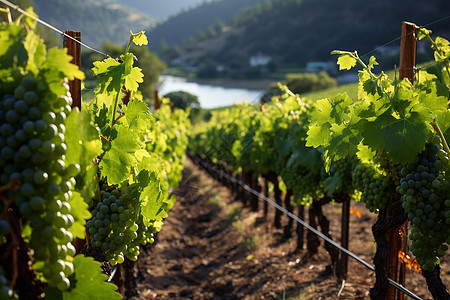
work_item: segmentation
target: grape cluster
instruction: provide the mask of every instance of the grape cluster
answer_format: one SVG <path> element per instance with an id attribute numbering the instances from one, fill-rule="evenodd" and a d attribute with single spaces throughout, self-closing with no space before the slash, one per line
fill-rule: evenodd
<path id="1" fill-rule="evenodd" d="M 126 203 L 128 203 L 132 200 L 129 195 L 120 195 L 120 191 L 113 189 L 110 193 L 108 185 L 104 184 L 101 193 L 101 202 L 98 202 L 95 207 L 91 212 L 93 217 L 87 221 L 87 227 L 90 234 L 90 238 L 93 246 L 102 250 L 105 255 L 106 260 L 112 265 L 123 263 L 124 259 L 124 252 L 128 250 L 129 253 L 137 256 L 139 249 L 129 249 L 129 245 L 139 237 L 137 233 L 139 226 L 134 221 L 136 216 L 131 210 L 126 207 Z"/>
<path id="2" fill-rule="evenodd" d="M 137 260 L 140 253 L 140 246 L 143 246 L 154 242 L 153 238 L 155 233 L 156 233 L 156 229 L 152 226 L 148 226 L 148 227 L 144 225 L 142 215 L 137 222 L 139 229 L 137 238 L 131 242 L 131 243 L 127 249 L 124 253 L 126 257 L 132 261 L 136 261 Z"/>
<path id="3" fill-rule="evenodd" d="M 423 269 L 431 271 L 434 270 L 435 265 L 439 263 L 439 256 L 441 256 L 447 251 L 448 247 L 444 243 L 450 244 L 450 200 L 448 199 L 449 183 L 445 179 L 442 170 L 444 164 L 443 160 L 448 161 L 447 155 L 441 148 L 440 139 L 436 138 L 433 143 L 428 143 L 425 149 L 416 158 L 415 162 L 402 167 L 400 171 L 400 184 L 397 188 L 397 192 L 401 195 L 402 205 L 409 219 L 413 223 L 409 237 L 412 242 L 410 249 Z"/>
<path id="4" fill-rule="evenodd" d="M 305 199 L 309 196 L 311 197 L 317 192 L 317 188 L 319 185 L 320 177 L 320 173 L 314 172 L 307 168 L 302 166 L 297 166 L 292 165 L 282 168 L 280 173 L 283 180 L 288 188 L 292 188 L 296 201 L 300 204 L 304 204 Z"/>
<path id="5" fill-rule="evenodd" d="M 5 277 L 5 273 L 2 267 L 0 265 L 0 299 L 4 300 L 8 300 L 19 299 L 19 298 L 17 294 L 14 290 L 10 288 L 9 284 L 9 280 Z"/>
<path id="6" fill-rule="evenodd" d="M 353 186 L 362 193 L 361 196 L 361 200 L 366 204 L 366 208 L 373 212 L 378 212 L 379 209 L 385 209 L 391 197 L 393 188 L 390 182 L 389 177 L 382 174 L 378 169 L 371 165 L 359 162 L 353 170 L 352 176 Z"/>
<path id="7" fill-rule="evenodd" d="M 356 159 L 349 157 L 337 160 L 332 162 L 329 172 L 326 176 L 324 171 L 324 179 L 329 176 L 330 177 L 336 177 L 340 179 L 340 185 L 337 191 L 344 194 L 349 195 L 353 194 L 354 190 L 352 178 L 352 173 L 357 163 Z"/>
<path id="8" fill-rule="evenodd" d="M 5 94 L 0 100 L 0 184 L 4 185 L 14 179 L 20 180 L 20 188 L 14 199 L 14 203 L 31 228 L 31 233 L 29 237 L 29 246 L 33 251 L 35 270 L 41 273 L 49 284 L 63 290 L 69 288 L 70 282 L 68 278 L 73 272 L 73 265 L 66 257 L 75 255 L 75 250 L 71 243 L 73 237 L 69 229 L 74 222 L 69 202 L 72 196 L 72 189 L 76 183 L 74 178 L 80 171 L 79 165 L 73 165 L 66 166 L 64 161 L 67 147 L 65 143 L 65 125 L 66 115 L 71 112 L 71 98 L 67 95 L 56 95 L 49 91 L 45 84 L 29 76 L 22 78 L 20 84 L 10 93 Z"/>

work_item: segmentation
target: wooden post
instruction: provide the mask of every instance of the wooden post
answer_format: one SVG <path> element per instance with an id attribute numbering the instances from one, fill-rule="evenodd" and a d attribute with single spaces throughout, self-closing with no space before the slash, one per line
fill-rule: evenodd
<path id="1" fill-rule="evenodd" d="M 159 99 L 158 90 L 155 89 L 154 92 L 154 101 L 155 111 L 159 109 L 160 108 Z"/>
<path id="2" fill-rule="evenodd" d="M 399 79 L 401 80 L 407 77 L 411 83 L 415 80 L 416 51 L 417 53 L 417 39 L 416 41 L 417 33 L 416 26 L 412 23 L 406 22 L 402 22 L 402 35 L 400 53 L 400 60 Z"/>
<path id="3" fill-rule="evenodd" d="M 64 35 L 64 47 L 68 49 L 68 55 L 73 57 L 71 63 L 76 65 L 81 69 L 81 45 L 72 39 Z M 72 104 L 72 108 L 77 107 L 81 110 L 81 80 L 76 79 L 69 82 L 69 87 L 71 95 L 73 100 Z M 64 33 L 69 36 L 72 37 L 78 41 L 81 41 L 81 32 L 75 31 L 65 31 Z"/>
<path id="4" fill-rule="evenodd" d="M 405 263 L 399 261 L 398 256 L 399 251 L 402 251 L 406 253 L 407 241 L 407 223 L 405 223 L 398 228 L 392 229 L 389 233 L 389 243 L 387 265 L 387 269 L 388 277 L 402 285 L 405 285 Z M 415 70 L 417 46 L 416 36 L 417 32 L 415 25 L 412 23 L 406 22 L 402 22 L 402 35 L 400 53 L 400 62 L 399 79 L 408 78 L 411 83 L 413 83 L 415 79 Z M 404 294 L 389 284 L 387 295 L 387 300 L 392 300 L 396 299 L 400 300 L 404 300 Z"/>
<path id="5" fill-rule="evenodd" d="M 67 49 L 67 54 L 72 56 L 71 63 L 76 65 L 81 69 L 81 45 L 72 39 L 64 36 L 63 42 L 63 46 Z M 81 80 L 77 79 L 69 81 L 69 89 L 72 99 L 72 108 L 76 107 L 81 111 Z M 72 241 L 77 253 L 81 253 L 84 247 L 86 240 L 78 238 Z M 81 41 L 81 32 L 75 31 L 65 31 L 64 33 L 69 36 L 77 40 L 77 41 Z M 86 227 L 86 237 L 89 238 L 89 234 Z"/>
<path id="6" fill-rule="evenodd" d="M 341 244 L 345 249 L 349 249 L 349 233 L 350 211 L 350 206 L 351 198 L 347 195 L 343 195 L 344 198 L 342 204 L 342 213 L 341 236 Z M 338 278 L 343 280 L 347 279 L 348 261 L 348 255 L 344 253 L 341 253 L 339 261 L 339 265 L 337 267 L 338 270 L 337 273 Z"/>

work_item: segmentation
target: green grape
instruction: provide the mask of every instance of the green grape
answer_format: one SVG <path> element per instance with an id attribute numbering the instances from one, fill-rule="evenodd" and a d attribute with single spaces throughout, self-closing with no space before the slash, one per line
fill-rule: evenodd
<path id="1" fill-rule="evenodd" d="M 287 187 L 293 189 L 293 192 L 296 199 L 303 199 L 307 197 L 313 197 L 316 192 L 317 188 L 315 187 L 319 186 L 320 180 L 320 172 L 315 172 L 307 168 L 299 166 L 290 165 L 282 168 L 280 174 Z"/>
<path id="2" fill-rule="evenodd" d="M 124 241 L 129 245 L 127 249 L 124 253 L 126 257 L 132 261 L 136 261 L 140 253 L 140 247 L 154 242 L 153 237 L 157 230 L 151 225 L 147 227 L 143 223 L 143 217 L 141 216 L 137 222 L 137 223 L 133 224 L 132 229 L 136 229 L 137 236 L 134 240 L 132 237 L 126 236 L 124 237 L 130 239 Z"/>
<path id="3" fill-rule="evenodd" d="M 417 261 L 424 270 L 432 271 L 435 267 L 440 262 L 439 257 L 446 253 L 448 248 L 445 244 L 450 228 L 450 219 L 447 222 L 447 211 L 450 217 L 450 211 L 446 204 L 449 188 L 449 184 L 445 177 L 444 167 L 448 164 L 442 162 L 445 152 L 441 149 L 442 145 L 439 138 L 434 138 L 432 143 L 426 144 L 425 150 L 418 154 L 414 163 L 408 164 L 400 167 L 399 173 L 401 177 L 396 190 L 401 195 L 402 205 L 408 217 L 412 223 L 411 233 L 409 237 L 412 242 L 410 247 L 411 251 L 415 256 Z"/>
<path id="4" fill-rule="evenodd" d="M 31 229 L 29 244 L 33 254 L 35 263 L 35 271 L 41 274 L 50 286 L 66 290 L 70 285 L 68 278 L 73 272 L 66 254 L 56 255 L 58 247 L 67 249 L 74 236 L 67 230 L 74 222 L 74 218 L 70 213 L 70 206 L 67 202 L 71 200 L 72 176 L 78 174 L 76 167 L 67 172 L 63 156 L 67 147 L 63 144 L 65 139 L 64 132 L 65 113 L 62 112 L 66 105 L 59 107 L 54 102 L 55 96 L 46 86 L 46 82 L 41 82 L 30 76 L 22 77 L 20 84 L 13 88 L 14 94 L 3 95 L 0 99 L 0 117 L 2 121 L 0 128 L 0 152 L 7 163 L 0 163 L 0 171 L 2 182 L 7 181 L 11 178 L 17 177 L 21 184 L 14 202 L 23 218 L 23 222 L 27 223 Z M 61 179 L 61 173 L 65 175 L 64 180 Z"/>
<path id="5" fill-rule="evenodd" d="M 333 161 L 330 168 L 329 174 L 323 174 L 323 181 L 331 177 L 339 179 L 340 185 L 335 192 L 344 194 L 349 195 L 353 194 L 354 190 L 355 189 L 353 185 L 352 174 L 357 162 L 356 158 L 347 158 L 345 159 L 341 159 L 337 161 Z M 336 180 L 333 181 L 336 182 Z"/>
<path id="6" fill-rule="evenodd" d="M 361 192 L 361 201 L 365 203 L 367 208 L 372 212 L 377 212 L 381 209 L 385 209 L 391 197 L 393 188 L 389 177 L 382 174 L 378 169 L 371 165 L 360 163 L 353 169 L 352 178 L 354 187 Z"/>
<path id="7" fill-rule="evenodd" d="M 111 265 L 123 262 L 124 256 L 131 242 L 135 240 L 139 235 L 135 232 L 139 226 L 134 221 L 136 217 L 134 213 L 130 212 L 130 209 L 125 206 L 124 202 L 118 199 L 120 196 L 120 191 L 114 189 L 110 192 L 108 192 L 111 188 L 103 184 L 101 194 L 101 202 L 97 203 L 91 213 L 93 217 L 88 221 L 86 225 L 91 236 L 91 242 L 94 247 L 101 248 L 106 258 Z M 126 194 L 124 198 L 130 198 Z"/>

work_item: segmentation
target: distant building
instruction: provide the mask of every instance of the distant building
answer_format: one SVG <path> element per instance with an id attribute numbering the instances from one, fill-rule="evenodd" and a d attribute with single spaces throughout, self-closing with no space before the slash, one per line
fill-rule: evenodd
<path id="1" fill-rule="evenodd" d="M 251 67 L 266 66 L 271 61 L 271 57 L 269 56 L 264 55 L 260 53 L 257 53 L 259 54 L 250 57 L 249 62 L 249 63 Z"/>
<path id="2" fill-rule="evenodd" d="M 318 73 L 323 71 L 327 72 L 334 71 L 336 67 L 334 62 L 308 62 L 306 65 L 305 72 L 310 73 Z"/>

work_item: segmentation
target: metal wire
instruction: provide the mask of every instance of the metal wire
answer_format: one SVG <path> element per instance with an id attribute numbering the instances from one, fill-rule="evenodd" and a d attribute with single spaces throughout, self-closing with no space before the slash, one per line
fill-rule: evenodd
<path id="1" fill-rule="evenodd" d="M 110 276 L 107 281 L 107 282 L 111 282 L 115 275 L 118 268 L 118 265 L 115 265 L 112 271 Z"/>
<path id="2" fill-rule="evenodd" d="M 375 272 L 375 268 L 370 264 L 347 249 L 343 247 L 308 224 L 269 198 L 253 189 L 246 184 L 242 181 L 236 178 L 231 176 L 214 166 L 211 166 L 203 161 L 197 160 L 203 167 L 212 170 L 231 181 L 237 183 L 243 187 L 244 189 L 266 201 L 277 209 L 281 211 L 297 222 L 341 251 L 345 253 L 351 257 L 371 270 Z M 400 290 L 407 295 L 412 298 L 418 300 L 422 300 L 422 299 L 401 285 L 391 279 L 388 279 L 389 284 Z"/>

